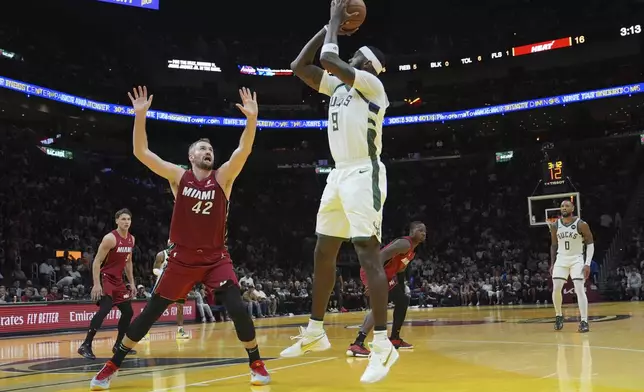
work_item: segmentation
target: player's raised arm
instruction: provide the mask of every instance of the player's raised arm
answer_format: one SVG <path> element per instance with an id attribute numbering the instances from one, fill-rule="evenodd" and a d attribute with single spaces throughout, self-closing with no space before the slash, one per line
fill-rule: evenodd
<path id="1" fill-rule="evenodd" d="M 93 287 L 91 291 L 91 297 L 93 301 L 97 301 L 101 299 L 102 295 L 102 289 L 100 277 L 101 264 L 106 258 L 111 249 L 116 248 L 116 237 L 111 233 L 107 233 L 103 238 L 100 244 L 94 259 L 92 267 L 93 283 Z"/>
<path id="2" fill-rule="evenodd" d="M 217 180 L 227 194 L 228 198 L 233 183 L 242 170 L 251 152 L 255 137 L 257 125 L 258 105 L 255 93 L 246 88 L 243 88 L 239 91 L 242 103 L 236 105 L 239 109 L 247 118 L 246 126 L 241 136 L 239 145 L 232 154 L 229 160 L 222 165 L 217 171 Z"/>
<path id="3" fill-rule="evenodd" d="M 338 33 L 349 35 L 354 32 L 346 32 L 341 28 L 352 15 L 347 13 L 348 0 L 333 0 L 331 6 L 331 15 L 329 24 L 326 33 L 322 50 L 320 57 L 320 61 L 325 70 L 334 75 L 347 85 L 353 86 L 355 79 L 355 69 L 349 64 L 340 58 L 339 54 L 338 39 Z"/>
<path id="4" fill-rule="evenodd" d="M 320 84 L 324 73 L 323 69 L 313 64 L 315 55 L 322 45 L 326 35 L 326 28 L 323 28 L 307 43 L 294 61 L 292 62 L 290 66 L 296 76 L 303 81 L 310 87 L 316 91 L 320 91 Z"/>
<path id="5" fill-rule="evenodd" d="M 127 93 L 132 103 L 135 114 L 135 118 L 133 134 L 133 150 L 135 157 L 155 173 L 173 182 L 179 183 L 180 180 L 185 170 L 174 164 L 163 160 L 157 155 L 149 150 L 146 131 L 146 119 L 147 113 L 152 103 L 153 95 L 148 96 L 147 88 L 139 86 L 133 89 L 133 93 Z"/>
<path id="6" fill-rule="evenodd" d="M 392 243 L 388 246 L 382 249 L 380 253 L 380 259 L 383 264 L 397 255 L 402 254 L 406 254 L 411 248 L 411 244 L 409 240 L 403 239 L 397 239 Z"/>
<path id="7" fill-rule="evenodd" d="M 552 271 L 556 260 L 558 248 L 557 228 L 556 223 L 554 224 L 550 224 L 549 227 L 551 237 L 550 258 L 551 256 L 550 271 L 551 275 L 552 275 Z"/>

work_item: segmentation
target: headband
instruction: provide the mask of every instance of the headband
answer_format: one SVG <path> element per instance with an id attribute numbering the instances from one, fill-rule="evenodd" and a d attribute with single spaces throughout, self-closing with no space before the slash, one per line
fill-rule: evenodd
<path id="1" fill-rule="evenodd" d="M 379 74 L 383 71 L 383 67 L 379 59 L 378 59 L 370 48 L 366 46 L 364 46 L 358 50 L 365 56 L 365 58 L 371 62 L 373 67 L 377 74 Z"/>

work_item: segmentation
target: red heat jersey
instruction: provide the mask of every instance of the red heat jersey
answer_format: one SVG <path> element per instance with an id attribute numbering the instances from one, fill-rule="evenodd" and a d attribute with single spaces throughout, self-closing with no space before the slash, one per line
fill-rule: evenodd
<path id="1" fill-rule="evenodd" d="M 212 171 L 209 176 L 199 181 L 191 170 L 186 170 L 181 179 L 177 191 L 170 228 L 170 238 L 174 244 L 196 250 L 204 249 L 226 251 L 227 221 L 229 203 L 222 189 L 215 178 L 216 171 Z"/>
<path id="2" fill-rule="evenodd" d="M 132 236 L 129 232 L 125 238 L 120 235 L 117 230 L 113 230 L 112 233 L 116 239 L 116 246 L 110 250 L 106 258 L 101 265 L 101 274 L 102 278 L 106 278 L 113 282 L 118 283 L 123 282 L 123 274 L 128 257 L 132 252 L 134 241 Z"/>
<path id="3" fill-rule="evenodd" d="M 411 246 L 409 251 L 404 254 L 398 254 L 394 256 L 389 260 L 385 262 L 384 267 L 386 275 L 389 280 L 393 278 L 397 274 L 405 270 L 408 264 L 414 259 L 415 253 L 412 242 L 411 237 L 406 236 L 401 238 L 401 239 L 409 241 Z M 387 245 L 384 249 L 392 245 L 394 241 Z"/>

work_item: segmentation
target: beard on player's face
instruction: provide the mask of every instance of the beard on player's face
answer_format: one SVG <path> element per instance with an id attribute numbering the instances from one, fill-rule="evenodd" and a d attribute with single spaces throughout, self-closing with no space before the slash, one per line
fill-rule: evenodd
<path id="1" fill-rule="evenodd" d="M 199 157 L 195 156 L 191 157 L 193 158 L 191 162 L 197 168 L 203 170 L 212 170 L 213 168 L 213 159 L 211 155 L 205 154 L 206 155 Z"/>
<path id="2" fill-rule="evenodd" d="M 565 217 L 569 217 L 571 214 L 571 212 L 566 210 L 567 211 L 562 211 L 562 216 Z"/>
<path id="3" fill-rule="evenodd" d="M 213 165 L 212 161 L 208 161 L 203 158 L 202 159 L 196 162 L 195 161 L 195 166 L 200 169 L 205 170 L 212 170 L 213 166 Z"/>

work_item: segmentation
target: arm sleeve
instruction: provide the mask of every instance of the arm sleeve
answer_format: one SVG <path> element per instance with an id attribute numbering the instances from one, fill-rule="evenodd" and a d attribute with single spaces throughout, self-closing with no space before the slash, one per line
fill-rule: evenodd
<path id="1" fill-rule="evenodd" d="M 329 96 L 332 96 L 337 87 L 342 84 L 342 81 L 336 77 L 331 75 L 326 71 L 324 71 L 322 78 L 320 82 L 319 93 Z"/>

